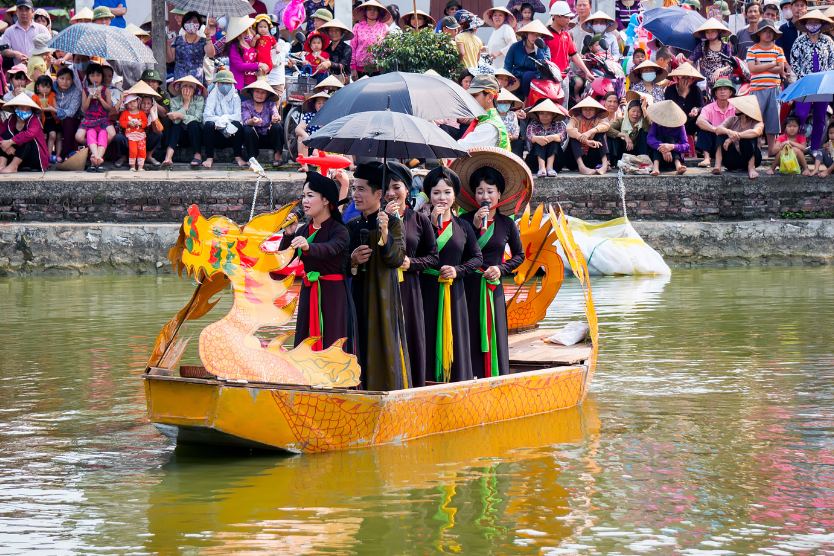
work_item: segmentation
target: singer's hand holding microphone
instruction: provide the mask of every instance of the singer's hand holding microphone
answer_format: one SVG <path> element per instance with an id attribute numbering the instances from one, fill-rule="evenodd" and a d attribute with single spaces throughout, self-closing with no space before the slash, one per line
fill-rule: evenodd
<path id="1" fill-rule="evenodd" d="M 474 219 L 475 227 L 485 231 L 486 228 L 486 223 L 488 219 L 490 208 L 489 201 L 486 200 L 481 203 L 481 207 L 475 214 Z"/>

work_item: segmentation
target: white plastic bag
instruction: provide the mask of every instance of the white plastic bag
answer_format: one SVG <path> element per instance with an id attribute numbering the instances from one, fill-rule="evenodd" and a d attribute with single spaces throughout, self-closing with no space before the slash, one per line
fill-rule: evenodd
<path id="1" fill-rule="evenodd" d="M 583 341 L 590 329 L 588 324 L 583 322 L 571 322 L 555 334 L 546 339 L 546 342 L 568 346 L 574 345 Z"/>

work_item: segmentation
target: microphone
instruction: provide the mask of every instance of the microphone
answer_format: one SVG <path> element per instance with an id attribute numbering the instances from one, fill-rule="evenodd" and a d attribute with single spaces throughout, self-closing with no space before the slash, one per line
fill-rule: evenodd
<path id="1" fill-rule="evenodd" d="M 366 229 L 361 229 L 359 232 L 360 245 L 364 246 L 368 246 L 370 239 L 370 230 Z M 359 270 L 363 271 L 367 271 L 367 262 L 359 264 Z"/>
<path id="2" fill-rule="evenodd" d="M 487 216 L 482 219 L 481 228 L 482 233 L 486 233 L 487 225 L 488 213 Z M 485 207 L 489 208 L 490 204 L 489 201 L 486 200 L 481 203 L 481 208 Z"/>
<path id="3" fill-rule="evenodd" d="M 540 49 L 544 49 L 545 48 L 545 44 L 543 40 L 541 38 L 537 38 L 534 42 L 535 46 Z"/>

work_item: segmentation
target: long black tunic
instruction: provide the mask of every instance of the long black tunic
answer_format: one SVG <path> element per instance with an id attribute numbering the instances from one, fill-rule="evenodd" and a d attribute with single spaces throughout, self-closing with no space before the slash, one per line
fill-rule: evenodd
<path id="1" fill-rule="evenodd" d="M 483 260 L 480 269 L 485 270 L 491 266 L 499 266 L 503 277 L 509 274 L 521 265 L 525 258 L 518 228 L 510 218 L 500 214 L 495 215 L 493 235 L 482 249 Z M 469 314 L 470 340 L 473 375 L 479 378 L 485 378 L 485 358 L 487 354 L 482 351 L 480 331 L 482 319 L 480 308 L 480 290 L 483 277 L 479 272 L 465 277 L 464 282 Z M 506 307 L 503 285 L 499 284 L 492 292 L 495 317 L 494 322 L 498 363 L 498 374 L 509 375 L 508 339 Z M 473 225 L 474 212 L 464 214 L 461 218 Z M 506 262 L 502 262 L 504 251 L 508 244 L 512 255 Z M 475 232 L 477 236 L 481 235 L 480 230 Z"/>
<path id="2" fill-rule="evenodd" d="M 439 263 L 433 267 L 437 271 L 443 266 L 454 266 L 458 275 L 451 285 L 451 312 L 453 343 L 453 358 L 450 381 L 454 382 L 469 380 L 473 378 L 471 365 L 468 314 L 465 292 L 462 278 L 476 271 L 482 263 L 482 257 L 474 231 L 469 223 L 453 216 L 450 224 L 453 228 L 452 236 L 443 248 L 439 250 Z M 421 278 L 425 323 L 426 357 L 426 380 L 441 381 L 444 379 L 436 376 L 436 349 L 439 290 L 438 277 L 422 273 Z M 436 237 L 440 235 L 440 230 L 433 226 Z"/>
<path id="3" fill-rule="evenodd" d="M 362 386 L 368 390 L 396 390 L 410 387 L 411 377 L 409 354 L 397 269 L 402 265 L 405 255 L 405 241 L 401 220 L 389 214 L 388 236 L 386 244 L 379 245 L 379 233 L 377 221 L 377 212 L 373 212 L 367 218 L 362 214 L 346 223 L 350 236 L 350 253 L 360 246 L 360 230 L 365 229 L 370 231 L 369 245 L 373 251 L 364 271 L 358 269 L 351 281 L 351 289 L 357 316 L 357 355 L 362 371 Z"/>
<path id="4" fill-rule="evenodd" d="M 322 324 L 322 346 L 324 350 L 340 338 L 348 338 L 343 348 L 347 353 L 355 353 L 354 343 L 356 318 L 346 278 L 341 281 L 320 280 Z M 349 254 L 348 250 L 349 238 L 348 231 L 345 225 L 330 218 L 323 222 L 306 252 L 302 251 L 301 259 L 305 272 L 318 272 L 322 275 L 340 275 L 345 277 L 349 262 Z M 297 311 L 296 329 L 294 346 L 310 336 L 310 301 L 311 287 L 302 284 Z M 299 226 L 294 235 L 287 234 L 283 236 L 280 248 L 287 249 L 295 236 L 308 238 L 313 231 L 310 224 Z"/>
<path id="5" fill-rule="evenodd" d="M 419 272 L 427 268 L 433 268 L 439 260 L 434 230 L 427 217 L 408 208 L 403 217 L 406 246 L 406 255 L 410 260 L 409 269 L 403 272 L 403 280 L 400 285 L 411 368 L 412 382 L 414 387 L 424 386 L 426 378 L 426 352 L 424 311 Z"/>

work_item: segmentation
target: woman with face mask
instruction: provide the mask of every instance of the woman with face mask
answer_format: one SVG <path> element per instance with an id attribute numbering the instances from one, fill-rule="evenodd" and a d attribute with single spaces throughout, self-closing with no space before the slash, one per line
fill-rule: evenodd
<path id="1" fill-rule="evenodd" d="M 794 43 L 791 51 L 790 60 L 791 67 L 799 80 L 808 74 L 828 71 L 834 69 L 834 40 L 824 32 L 831 30 L 834 24 L 831 19 L 827 18 L 817 9 L 795 20 L 795 27 L 802 33 Z M 819 149 L 825 131 L 827 102 L 804 103 L 796 102 L 795 107 L 795 115 L 804 123 L 813 107 L 813 128 L 809 143 L 812 153 Z"/>
<path id="2" fill-rule="evenodd" d="M 621 59 L 620 42 L 619 34 L 617 32 L 617 24 L 615 20 L 603 12 L 599 11 L 590 16 L 582 25 L 582 29 L 594 36 L 599 35 L 603 35 L 608 45 L 607 52 L 613 60 L 618 61 Z"/>
<path id="3" fill-rule="evenodd" d="M 216 21 L 212 18 L 208 18 L 203 37 L 198 35 L 202 22 L 202 17 L 196 12 L 192 11 L 185 14 L 182 19 L 182 26 L 185 33 L 169 40 L 166 49 L 166 59 L 168 63 L 174 63 L 174 81 L 190 75 L 204 84 L 203 61 L 205 57 L 213 58 L 216 54 L 213 42 L 205 37 L 213 37 L 216 30 Z"/>
<path id="4" fill-rule="evenodd" d="M 235 88 L 236 81 L 229 70 L 221 70 L 215 74 L 213 82 L 215 86 L 206 99 L 203 115 L 203 137 L 205 144 L 206 159 L 201 165 L 206 168 L 212 168 L 215 146 L 224 147 L 231 146 L 236 161 L 241 168 L 248 165 L 242 158 L 243 126 L 241 122 L 241 99 Z"/>
<path id="5" fill-rule="evenodd" d="M 652 97 L 653 101 L 658 102 L 665 100 L 664 93 L 664 89 L 658 84 L 666 78 L 668 72 L 650 60 L 646 60 L 632 70 L 631 77 L 631 90 L 636 92 L 645 94 Z"/>
<path id="6" fill-rule="evenodd" d="M 12 115 L 0 124 L 0 173 L 5 174 L 16 173 L 20 167 L 45 172 L 49 165 L 49 156 L 46 145 L 41 119 L 38 115 L 42 112 L 40 106 L 29 98 L 25 93 L 21 93 L 3 106 L 4 111 Z"/>

